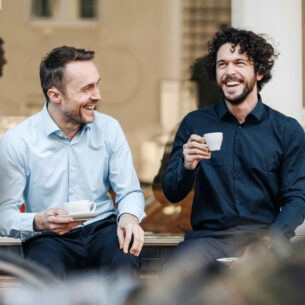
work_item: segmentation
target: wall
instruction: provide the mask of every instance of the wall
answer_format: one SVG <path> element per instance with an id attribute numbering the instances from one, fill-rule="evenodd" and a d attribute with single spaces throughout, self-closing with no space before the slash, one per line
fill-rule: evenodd
<path id="1" fill-rule="evenodd" d="M 131 147 L 136 167 L 139 172 L 141 165 L 141 143 L 145 140 L 153 138 L 161 129 L 159 114 L 160 106 L 160 85 L 162 80 L 179 80 L 180 76 L 179 36 L 180 32 L 176 25 L 179 25 L 180 0 L 100 0 L 99 12 L 100 20 L 98 24 L 83 28 L 76 25 L 72 27 L 60 25 L 53 26 L 47 25 L 34 25 L 30 23 L 29 16 L 30 0 L 2 0 L 2 9 L 0 13 L 0 35 L 5 41 L 5 50 L 8 63 L 4 68 L 4 74 L 0 81 L 0 116 L 26 116 L 37 111 L 42 107 L 44 100 L 39 84 L 38 70 L 41 58 L 53 48 L 64 44 L 96 50 L 96 62 L 101 74 L 101 85 L 102 101 L 97 109 L 118 119 L 123 127 Z"/>

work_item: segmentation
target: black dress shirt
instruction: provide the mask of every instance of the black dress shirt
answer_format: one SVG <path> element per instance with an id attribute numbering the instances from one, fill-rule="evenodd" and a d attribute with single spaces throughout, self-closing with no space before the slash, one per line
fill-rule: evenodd
<path id="1" fill-rule="evenodd" d="M 223 102 L 194 111 L 188 114 L 181 123 L 175 138 L 169 164 L 163 176 L 163 190 L 168 199 L 172 202 L 178 202 L 186 196 L 195 184 L 195 193 L 192 210 L 191 223 L 194 230 L 193 236 L 202 236 L 222 234 L 226 232 L 233 232 L 237 229 L 252 231 L 262 227 L 269 234 L 281 234 L 288 238 L 292 237 L 297 226 L 303 222 L 305 213 L 305 135 L 303 129 L 297 121 L 263 104 L 260 97 L 256 107 L 247 117 L 244 123 L 240 124 L 228 110 L 225 103 Z M 191 134 L 203 135 L 205 133 L 223 131 L 223 140 L 221 150 L 213 152 L 211 159 L 201 161 L 195 170 L 186 170 L 183 165 L 183 146 L 188 140 Z"/>

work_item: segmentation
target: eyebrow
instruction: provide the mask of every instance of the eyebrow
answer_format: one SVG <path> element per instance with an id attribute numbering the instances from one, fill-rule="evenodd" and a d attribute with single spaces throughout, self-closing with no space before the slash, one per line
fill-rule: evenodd
<path id="1" fill-rule="evenodd" d="M 228 59 L 220 59 L 216 61 L 216 64 L 224 62 L 232 61 L 235 62 L 239 61 L 248 62 L 250 63 L 254 61 L 249 60 L 251 59 L 245 58 L 237 58 L 233 59 L 234 60 L 230 59 L 226 60 Z"/>

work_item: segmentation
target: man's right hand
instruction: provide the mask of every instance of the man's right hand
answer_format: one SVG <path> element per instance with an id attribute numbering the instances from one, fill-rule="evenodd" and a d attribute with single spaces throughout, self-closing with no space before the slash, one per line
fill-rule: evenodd
<path id="1" fill-rule="evenodd" d="M 33 225 L 34 231 L 43 231 L 47 230 L 55 232 L 57 234 L 61 235 L 73 229 L 79 225 L 85 222 L 85 220 L 75 221 L 70 217 L 64 217 L 62 216 L 67 215 L 67 212 L 61 209 L 57 208 L 51 208 L 51 209 L 38 213 L 34 216 Z"/>
<path id="2" fill-rule="evenodd" d="M 184 165 L 185 168 L 189 170 L 194 170 L 200 161 L 204 159 L 210 159 L 211 157 L 211 153 L 208 148 L 204 141 L 203 137 L 200 136 L 195 134 L 192 134 L 189 139 L 188 142 L 183 145 Z"/>

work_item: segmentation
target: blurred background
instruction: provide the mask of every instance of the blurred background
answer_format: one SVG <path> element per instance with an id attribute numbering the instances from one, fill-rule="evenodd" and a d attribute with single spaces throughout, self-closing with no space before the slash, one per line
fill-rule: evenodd
<path id="1" fill-rule="evenodd" d="M 190 74 L 190 66 L 194 59 L 205 54 L 207 41 L 221 26 L 230 24 L 231 1 L 227 0 L 198 1 L 193 0 L 23 0 L 2 0 L 2 9 L 0 13 L 0 35 L 5 41 L 4 48 L 8 64 L 4 66 L 3 76 L 0 82 L 0 113 L 2 117 L 2 125 L 14 124 L 15 119 L 6 116 L 27 116 L 39 111 L 45 102 L 40 86 L 38 71 L 40 61 L 52 48 L 63 45 L 69 45 L 96 51 L 96 63 L 100 71 L 102 100 L 98 106 L 98 110 L 117 118 L 124 129 L 133 153 L 135 165 L 141 181 L 149 183 L 158 169 L 164 146 L 168 133 L 184 114 L 196 107 L 197 91 L 196 83 L 188 81 Z"/>

